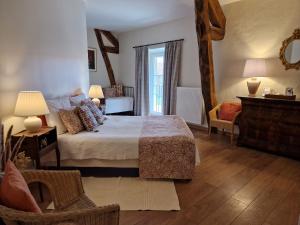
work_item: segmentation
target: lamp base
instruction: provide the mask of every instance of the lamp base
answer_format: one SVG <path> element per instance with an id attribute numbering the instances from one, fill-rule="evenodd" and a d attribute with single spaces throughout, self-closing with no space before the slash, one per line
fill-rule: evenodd
<path id="1" fill-rule="evenodd" d="M 32 132 L 30 133 L 35 133 L 39 131 L 39 130 L 42 126 L 42 120 L 39 118 L 35 116 L 31 116 L 33 117 L 29 117 L 24 120 L 24 125 L 27 131 Z"/>
<path id="2" fill-rule="evenodd" d="M 257 80 L 256 78 L 252 78 L 249 82 L 248 80 L 247 83 L 249 93 L 249 97 L 255 97 L 258 89 L 260 85 L 261 81 Z"/>
<path id="3" fill-rule="evenodd" d="M 100 105 L 100 100 L 97 98 L 93 98 L 92 100 L 95 104 L 98 108 Z"/>

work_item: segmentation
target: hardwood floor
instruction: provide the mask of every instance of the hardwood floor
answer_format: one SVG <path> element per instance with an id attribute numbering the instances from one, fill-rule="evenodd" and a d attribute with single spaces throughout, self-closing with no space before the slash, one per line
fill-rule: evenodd
<path id="1" fill-rule="evenodd" d="M 289 159 L 257 151 L 230 145 L 228 136 L 214 134 L 212 137 L 208 137 L 206 133 L 197 131 L 195 135 L 200 154 L 201 164 L 196 168 L 195 177 L 190 183 L 180 182 L 176 182 L 176 188 L 179 198 L 182 211 L 174 212 L 144 211 L 133 211 L 121 212 L 120 225 L 127 225 L 225 225 L 229 224 L 236 225 L 298 225 L 300 210 L 300 162 Z"/>

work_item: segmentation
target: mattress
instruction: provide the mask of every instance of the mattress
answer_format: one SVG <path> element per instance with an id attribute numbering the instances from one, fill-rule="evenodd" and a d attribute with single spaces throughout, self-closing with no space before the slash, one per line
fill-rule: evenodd
<path id="1" fill-rule="evenodd" d="M 123 116 L 109 116 L 107 120 L 93 132 L 84 131 L 74 135 L 66 133 L 58 136 L 58 141 L 61 158 L 61 165 L 68 167 L 104 167 L 127 168 L 135 168 L 139 167 L 139 141 L 142 134 L 143 128 L 145 121 L 145 117 Z M 55 165 L 56 159 L 54 152 L 53 151 L 42 157 L 40 162 L 44 165 Z M 196 166 L 200 161 L 198 151 L 195 151 Z"/>
<path id="2" fill-rule="evenodd" d="M 122 112 L 133 111 L 133 99 L 134 98 L 130 97 L 120 96 L 122 97 L 117 97 L 107 98 L 105 101 L 105 110 L 106 114 L 109 114 Z"/>
<path id="3" fill-rule="evenodd" d="M 58 143 L 62 162 L 63 160 L 83 160 L 90 159 L 113 160 L 117 160 L 138 159 L 139 153 L 139 147 L 138 145 L 143 123 L 142 117 L 123 116 L 111 116 L 106 121 L 105 119 L 104 124 L 96 128 L 94 132 L 90 132 L 84 131 L 74 135 L 67 133 L 58 136 Z M 43 162 L 52 161 L 55 159 L 53 154 L 42 157 Z"/>

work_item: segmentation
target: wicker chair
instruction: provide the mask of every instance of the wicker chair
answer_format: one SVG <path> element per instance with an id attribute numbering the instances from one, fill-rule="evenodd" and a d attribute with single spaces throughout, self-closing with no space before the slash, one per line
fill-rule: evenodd
<path id="1" fill-rule="evenodd" d="M 48 189 L 53 201 L 55 210 L 47 213 L 34 213 L 19 211 L 0 205 L 0 216 L 4 221 L 15 222 L 16 224 L 35 225 L 119 225 L 119 215 L 120 209 L 118 205 L 112 205 L 98 208 L 84 193 L 81 178 L 79 171 L 50 171 L 34 170 L 32 171 L 26 171 L 22 172 L 25 179 L 28 184 L 38 182 L 44 184 Z"/>
<path id="2" fill-rule="evenodd" d="M 233 144 L 234 136 L 234 129 L 236 121 L 238 117 L 241 112 L 237 112 L 235 115 L 233 120 L 231 121 L 222 120 L 218 118 L 218 111 L 220 110 L 221 104 L 219 104 L 209 112 L 210 121 L 209 126 L 209 137 L 211 134 L 212 127 L 222 129 L 224 134 L 224 130 L 225 130 L 229 131 L 230 135 L 230 140 L 231 144 Z"/>

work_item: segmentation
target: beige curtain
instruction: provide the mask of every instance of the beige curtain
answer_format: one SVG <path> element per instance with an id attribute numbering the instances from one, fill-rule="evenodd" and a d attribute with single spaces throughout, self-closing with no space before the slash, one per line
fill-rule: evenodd
<path id="1" fill-rule="evenodd" d="M 149 85 L 148 64 L 148 48 L 149 47 L 145 46 L 143 47 L 139 47 L 135 49 L 136 51 L 135 72 L 135 103 L 134 112 L 136 116 L 141 116 L 148 115 L 149 113 Z"/>
<path id="2" fill-rule="evenodd" d="M 182 46 L 183 42 L 181 39 L 180 41 L 168 42 L 165 47 L 164 66 L 164 86 L 163 90 L 164 94 L 163 101 L 163 109 L 164 115 L 172 115 L 176 114 L 176 97 L 177 93 L 176 92 L 178 84 L 178 81 L 181 70 L 181 62 Z"/>

